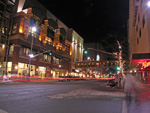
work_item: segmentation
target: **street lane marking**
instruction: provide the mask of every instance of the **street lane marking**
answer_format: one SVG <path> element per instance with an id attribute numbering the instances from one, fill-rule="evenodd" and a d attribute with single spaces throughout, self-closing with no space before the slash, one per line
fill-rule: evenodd
<path id="1" fill-rule="evenodd" d="M 127 113 L 127 105 L 126 101 L 123 101 L 122 108 L 122 113 Z"/>
<path id="2" fill-rule="evenodd" d="M 9 113 L 5 111 L 1 109 L 0 109 L 0 113 Z"/>

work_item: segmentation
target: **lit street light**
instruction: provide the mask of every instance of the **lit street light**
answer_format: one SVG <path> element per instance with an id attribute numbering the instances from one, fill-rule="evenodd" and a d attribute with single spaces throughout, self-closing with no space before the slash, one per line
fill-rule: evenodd
<path id="1" fill-rule="evenodd" d="M 31 58 L 33 58 L 34 57 L 32 53 L 33 43 L 33 33 L 37 32 L 36 31 L 36 27 L 32 27 L 31 29 L 32 37 L 31 47 L 31 51 L 29 55 L 29 64 L 28 68 L 29 66 L 29 71 L 28 75 L 30 78 L 30 74 L 31 68 L 30 70 L 31 62 Z"/>
<path id="2" fill-rule="evenodd" d="M 147 6 L 150 7 L 150 1 L 148 1 Z"/>

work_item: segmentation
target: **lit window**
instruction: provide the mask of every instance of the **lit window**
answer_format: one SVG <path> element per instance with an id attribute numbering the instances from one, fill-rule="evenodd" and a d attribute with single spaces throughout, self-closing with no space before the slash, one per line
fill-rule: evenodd
<path id="1" fill-rule="evenodd" d="M 47 61 L 48 57 L 47 59 L 47 54 L 44 54 L 44 61 Z"/>
<path id="2" fill-rule="evenodd" d="M 5 31 L 3 26 L 2 31 L 3 34 Z"/>
<path id="3" fill-rule="evenodd" d="M 16 34 L 17 30 L 17 23 L 15 23 L 14 25 L 13 23 L 12 34 Z"/>
<path id="4" fill-rule="evenodd" d="M 14 44 L 10 46 L 9 54 L 13 54 L 14 48 Z"/>

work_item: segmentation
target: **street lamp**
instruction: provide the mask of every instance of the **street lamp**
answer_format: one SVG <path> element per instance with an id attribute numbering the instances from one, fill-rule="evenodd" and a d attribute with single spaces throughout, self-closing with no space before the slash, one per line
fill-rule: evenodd
<path id="1" fill-rule="evenodd" d="M 148 1 L 147 4 L 148 7 L 150 7 L 150 1 Z"/>
<path id="2" fill-rule="evenodd" d="M 33 43 L 33 33 L 37 32 L 36 31 L 36 27 L 35 26 L 31 28 L 32 38 L 31 47 L 31 51 L 29 55 L 29 64 L 28 68 L 29 66 L 29 71 L 28 75 L 30 78 L 30 73 L 31 69 L 30 68 L 31 62 L 31 58 L 33 58 L 34 57 L 32 53 Z"/>

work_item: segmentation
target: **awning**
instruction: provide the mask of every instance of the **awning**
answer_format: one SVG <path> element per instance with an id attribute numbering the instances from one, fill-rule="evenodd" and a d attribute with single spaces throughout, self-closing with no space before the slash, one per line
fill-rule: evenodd
<path id="1" fill-rule="evenodd" d="M 132 63 L 135 64 L 142 64 L 144 62 L 149 62 L 150 60 L 150 53 L 136 53 L 138 54 L 133 54 L 132 57 Z"/>

